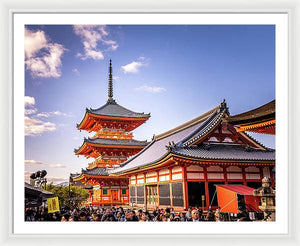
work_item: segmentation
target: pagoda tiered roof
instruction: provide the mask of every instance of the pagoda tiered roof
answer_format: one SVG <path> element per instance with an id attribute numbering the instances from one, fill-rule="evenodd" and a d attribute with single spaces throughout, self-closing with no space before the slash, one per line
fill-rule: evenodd
<path id="1" fill-rule="evenodd" d="M 118 104 L 113 97 L 113 87 L 112 64 L 110 59 L 109 71 L 108 90 L 108 98 L 106 104 L 96 109 L 89 108 L 91 109 L 86 108 L 85 116 L 80 123 L 76 125 L 79 130 L 95 131 L 96 132 L 104 128 L 109 128 L 122 129 L 128 132 L 133 130 L 142 124 L 150 118 L 150 114 L 140 113 L 132 111 Z"/>
<path id="2" fill-rule="evenodd" d="M 118 129 L 118 125 L 126 131 L 128 132 L 133 130 L 142 124 L 150 118 L 150 114 L 140 113 L 135 112 L 128 109 L 120 105 L 113 100 L 109 100 L 106 104 L 101 107 L 97 109 L 87 109 L 84 117 L 80 124 L 77 124 L 77 128 L 80 130 L 95 131 L 110 125 L 111 124 Z M 98 123 L 98 127 L 96 126 Z"/>
<path id="3" fill-rule="evenodd" d="M 115 100 L 111 100 L 113 101 L 108 101 L 106 104 L 101 107 L 97 109 L 87 109 L 87 113 L 88 112 L 95 115 L 102 116 L 116 117 L 123 118 L 139 118 L 137 119 L 144 118 L 148 118 L 150 117 L 150 113 L 148 114 L 142 113 L 138 113 L 130 110 L 116 103 Z"/>
<path id="4" fill-rule="evenodd" d="M 221 127 L 225 118 L 230 116 L 225 101 L 218 106 L 204 114 L 188 122 L 165 133 L 156 136 L 150 144 L 135 156 L 120 165 L 120 167 L 110 171 L 109 174 L 117 175 L 161 165 L 169 160 L 174 160 L 178 158 L 205 162 L 222 164 L 231 163 L 240 163 L 249 161 L 263 164 L 274 163 L 275 159 L 275 151 L 267 148 L 243 132 L 237 132 L 231 129 L 239 140 L 236 142 L 206 143 L 208 136 Z"/>
<path id="5" fill-rule="evenodd" d="M 92 169 L 82 169 L 82 174 L 93 175 L 108 176 L 108 173 L 107 168 L 96 167 Z"/>
<path id="6" fill-rule="evenodd" d="M 81 182 L 86 185 L 94 185 L 100 183 L 105 184 L 107 183 L 103 180 L 119 180 L 119 183 L 122 184 L 126 185 L 126 179 L 121 179 L 117 177 L 109 176 L 109 172 L 108 174 L 109 169 L 107 168 L 100 167 L 96 167 L 92 169 L 82 169 L 80 174 L 76 175 L 78 176 L 73 176 L 73 181 L 77 182 Z M 101 177 L 102 181 L 101 182 L 98 178 Z"/>
<path id="7" fill-rule="evenodd" d="M 102 148 L 104 152 L 108 149 L 119 149 L 120 151 L 125 150 L 133 150 L 138 152 L 150 143 L 146 141 L 142 141 L 131 139 L 115 139 L 93 138 L 84 138 L 84 142 L 83 142 L 82 146 L 77 149 L 74 150 L 75 154 L 78 155 L 82 155 L 89 156 L 92 152 L 97 151 L 101 151 Z M 96 157 L 100 156 L 102 154 L 100 154 Z"/>

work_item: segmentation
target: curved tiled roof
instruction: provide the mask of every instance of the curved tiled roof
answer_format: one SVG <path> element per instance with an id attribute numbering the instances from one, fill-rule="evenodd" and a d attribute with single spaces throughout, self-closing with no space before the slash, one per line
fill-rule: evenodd
<path id="1" fill-rule="evenodd" d="M 221 120 L 225 113 L 226 113 L 227 109 L 225 106 L 224 108 L 220 108 L 220 110 L 214 112 L 206 122 L 198 129 L 190 135 L 188 135 L 185 139 L 184 138 L 180 144 L 181 145 L 184 147 L 192 144 L 199 139 L 204 136 L 212 130 L 216 125 L 220 123 Z"/>
<path id="2" fill-rule="evenodd" d="M 145 141 L 141 141 L 132 139 L 116 139 L 92 138 L 85 138 L 84 141 L 85 142 L 93 144 L 106 145 L 110 145 L 127 146 L 145 146 L 150 142 Z"/>
<path id="3" fill-rule="evenodd" d="M 108 169 L 104 167 L 95 167 L 91 169 L 86 168 L 88 169 L 83 169 L 82 168 L 81 173 L 74 174 L 72 175 L 72 179 L 81 179 L 85 173 L 86 175 L 99 176 L 106 176 L 110 175 L 108 173 Z"/>
<path id="4" fill-rule="evenodd" d="M 95 138 L 84 138 L 84 141 L 82 145 L 78 148 L 76 149 L 75 147 L 74 152 L 76 153 L 83 147 L 85 143 L 88 143 L 98 145 L 105 145 L 109 146 L 113 145 L 118 146 L 128 146 L 137 147 L 135 146 L 144 147 L 146 146 L 150 143 L 146 141 L 142 141 L 131 139 L 113 139 Z"/>
<path id="5" fill-rule="evenodd" d="M 97 167 L 90 169 L 82 169 L 82 174 L 92 175 L 99 176 L 108 176 L 108 172 L 107 168 Z"/>
<path id="6" fill-rule="evenodd" d="M 204 145 L 181 148 L 176 149 L 176 148 L 172 151 L 173 153 L 189 157 L 212 160 L 238 160 L 245 161 L 249 160 L 254 161 L 275 161 L 275 150 L 269 150 L 267 151 L 239 145 L 229 144 L 207 144 L 209 145 Z"/>
<path id="7" fill-rule="evenodd" d="M 275 119 L 275 110 L 276 112 L 275 105 L 275 100 L 272 101 L 264 105 L 249 111 L 239 114 L 232 116 L 227 117 L 226 120 L 227 121 L 232 124 L 236 125 L 253 122 L 258 122 L 271 119 Z"/>
<path id="8" fill-rule="evenodd" d="M 150 117 L 150 113 L 148 114 L 142 113 L 138 113 L 130 110 L 116 103 L 115 100 L 110 100 L 104 105 L 97 109 L 87 109 L 87 112 L 97 115 L 108 116 L 117 117 L 136 118 L 148 118 Z"/>

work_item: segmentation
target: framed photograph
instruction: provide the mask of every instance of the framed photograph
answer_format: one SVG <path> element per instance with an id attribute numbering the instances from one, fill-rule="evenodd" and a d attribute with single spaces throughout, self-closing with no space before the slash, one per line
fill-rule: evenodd
<path id="1" fill-rule="evenodd" d="M 287 11 L 241 11 L 237 13 L 214 11 L 63 11 L 59 12 L 10 10 L 12 107 L 12 118 L 11 213 L 10 236 L 17 237 L 31 235 L 85 237 L 89 235 L 114 238 L 131 235 L 148 237 L 152 235 L 219 237 L 254 238 L 259 236 L 288 238 L 291 234 L 290 221 L 289 126 L 289 70 L 289 24 L 291 12 Z"/>

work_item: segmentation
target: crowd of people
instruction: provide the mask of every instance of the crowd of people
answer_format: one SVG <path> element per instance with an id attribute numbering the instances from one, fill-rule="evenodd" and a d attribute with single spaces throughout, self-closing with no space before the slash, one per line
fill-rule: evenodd
<path id="1" fill-rule="evenodd" d="M 25 221 L 59 221 L 63 222 L 84 221 L 102 221 L 106 222 L 110 221 L 119 222 L 139 221 L 144 222 L 150 221 L 151 222 L 167 221 L 172 222 L 182 222 L 189 221 L 193 222 L 204 221 L 221 221 L 225 219 L 219 208 L 214 211 L 210 209 L 204 214 L 202 208 L 190 208 L 184 212 L 175 212 L 173 208 L 158 208 L 150 212 L 146 210 L 138 209 L 138 210 L 120 207 L 102 208 L 95 209 L 91 207 L 85 207 L 83 208 L 77 208 L 73 209 L 63 208 L 60 212 L 48 213 L 46 209 L 42 208 L 38 209 L 28 208 L 25 212 Z M 239 221 L 250 221 L 248 213 L 241 211 L 241 213 L 237 216 Z"/>

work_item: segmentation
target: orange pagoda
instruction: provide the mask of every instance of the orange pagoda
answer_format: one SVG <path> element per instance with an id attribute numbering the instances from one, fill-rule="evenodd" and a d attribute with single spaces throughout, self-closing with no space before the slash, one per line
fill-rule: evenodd
<path id="1" fill-rule="evenodd" d="M 106 104 L 97 109 L 86 109 L 85 115 L 81 123 L 77 124 L 77 129 L 95 133 L 93 137 L 84 139 L 82 146 L 74 151 L 76 155 L 80 155 L 95 159 L 90 163 L 86 169 L 82 169 L 82 173 L 75 175 L 71 175 L 73 182 L 78 183 L 82 183 L 91 187 L 89 199 L 86 201 L 86 205 L 96 206 L 121 204 L 129 202 L 128 185 L 128 179 L 119 177 L 112 177 L 108 175 L 109 171 L 119 166 L 131 156 L 136 154 L 142 150 L 148 143 L 147 141 L 139 141 L 133 139 L 132 131 L 144 123 L 149 119 L 150 114 L 141 113 L 137 113 L 125 108 L 118 104 L 113 98 L 113 87 L 112 64 L 110 59 L 109 71 L 108 90 L 108 98 Z"/>

